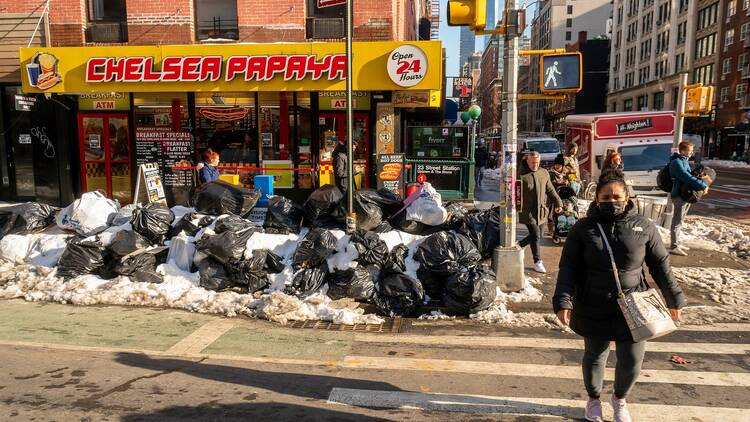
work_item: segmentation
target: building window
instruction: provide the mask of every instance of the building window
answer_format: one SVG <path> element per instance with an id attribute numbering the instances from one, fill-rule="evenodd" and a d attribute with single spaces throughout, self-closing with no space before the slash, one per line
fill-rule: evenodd
<path id="1" fill-rule="evenodd" d="M 732 66 L 731 62 L 731 58 L 725 58 L 722 64 L 722 74 L 725 75 L 730 73 L 731 71 Z"/>
<path id="2" fill-rule="evenodd" d="M 718 12 L 718 7 L 719 3 L 717 2 L 700 10 L 698 13 L 697 24 L 698 22 L 698 30 L 701 30 L 709 26 L 713 25 L 717 22 Z"/>
<path id="3" fill-rule="evenodd" d="M 687 11 L 689 7 L 689 0 L 680 0 L 679 11 L 679 13 L 682 13 Z"/>
<path id="4" fill-rule="evenodd" d="M 750 0 L 743 0 L 743 10 L 747 10 L 750 6 Z"/>
<path id="5" fill-rule="evenodd" d="M 750 37 L 750 22 L 749 22 L 742 25 L 741 30 L 740 37 L 740 41 L 743 41 L 749 37 Z"/>
<path id="6" fill-rule="evenodd" d="M 624 100 L 623 105 L 623 111 L 632 111 L 632 106 L 633 102 L 632 99 L 633 98 Z"/>
<path id="7" fill-rule="evenodd" d="M 720 91 L 720 102 L 724 103 L 728 102 L 728 87 L 722 87 Z"/>
<path id="8" fill-rule="evenodd" d="M 685 43 L 686 39 L 686 36 L 687 22 L 683 22 L 678 24 L 678 33 L 677 44 L 681 44 Z"/>
<path id="9" fill-rule="evenodd" d="M 196 16 L 196 36 L 197 40 L 219 39 L 228 39 L 239 40 L 239 34 L 237 8 L 237 2 L 232 0 L 195 0 Z"/>
<path id="10" fill-rule="evenodd" d="M 566 41 L 570 41 L 572 38 L 571 32 L 570 31 L 566 31 L 566 33 L 565 37 Z"/>
<path id="11" fill-rule="evenodd" d="M 568 15 L 572 15 L 573 13 L 573 7 L 572 5 L 568 5 L 567 8 L 567 13 Z M 750 0 L 747 0 L 749 1 L 750 1 Z"/>
<path id="12" fill-rule="evenodd" d="M 699 67 L 694 70 L 694 83 L 701 83 L 704 85 L 709 85 L 713 83 L 713 64 L 709 64 L 704 66 Z"/>
<path id="13" fill-rule="evenodd" d="M 700 58 L 712 55 L 716 52 L 716 33 L 715 33 L 708 36 L 698 39 L 696 43 L 696 52 L 695 54 L 696 58 Z"/>
<path id="14" fill-rule="evenodd" d="M 743 53 L 738 56 L 738 62 L 737 71 L 741 71 L 745 70 L 748 62 L 748 55 L 747 53 Z"/>
<path id="15" fill-rule="evenodd" d="M 127 33 L 127 17 L 125 0 L 87 0 L 87 15 L 86 38 L 86 42 L 113 43 L 125 42 L 128 40 Z"/>
<path id="16" fill-rule="evenodd" d="M 643 111 L 647 109 L 648 105 L 648 98 L 646 95 L 642 95 L 637 97 L 637 111 Z"/>
<path id="17" fill-rule="evenodd" d="M 572 28 L 573 19 L 571 18 L 567 18 L 566 21 L 566 27 L 568 28 Z"/>
<path id="18" fill-rule="evenodd" d="M 734 0 L 732 0 L 728 2 L 727 7 L 727 19 L 733 16 L 736 12 L 736 1 Z"/>
<path id="19" fill-rule="evenodd" d="M 684 60 L 685 56 L 684 53 L 680 53 L 682 54 L 678 54 L 675 58 L 675 73 L 681 71 L 684 67 Z"/>
<path id="20" fill-rule="evenodd" d="M 653 94 L 653 109 L 656 110 L 663 110 L 664 106 L 664 93 L 662 90 L 661 92 L 657 92 Z"/>
<path id="21" fill-rule="evenodd" d="M 746 85 L 745 83 L 741 83 L 736 86 L 736 91 L 735 100 L 742 101 L 744 101 L 746 92 Z"/>

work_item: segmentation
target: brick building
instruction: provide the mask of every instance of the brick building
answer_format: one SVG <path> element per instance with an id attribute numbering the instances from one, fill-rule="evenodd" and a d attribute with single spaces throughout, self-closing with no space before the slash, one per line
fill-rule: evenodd
<path id="1" fill-rule="evenodd" d="M 344 95 L 346 71 L 343 47 L 345 4 L 327 4 L 314 0 L 287 0 L 272 2 L 245 0 L 0 0 L 0 21 L 17 30 L 1 39 L 0 81 L 3 100 L 0 117 L 0 169 L 3 200 L 39 200 L 63 206 L 82 192 L 98 189 L 125 203 L 131 201 L 139 165 L 150 161 L 159 165 L 170 204 L 186 202 L 195 175 L 173 166 L 198 163 L 207 147 L 217 153 L 243 186 L 251 186 L 253 174 L 273 174 L 278 188 L 300 193 L 331 181 L 330 152 L 345 132 Z M 433 0 L 360 0 L 355 4 L 354 33 L 355 136 L 359 141 L 354 159 L 364 170 L 357 178 L 358 186 L 376 186 L 374 155 L 386 152 L 419 153 L 404 150 L 414 115 L 423 123 L 442 102 L 443 60 L 439 42 L 420 41 L 435 35 Z M 31 49 L 17 51 L 31 39 Z"/>
<path id="2" fill-rule="evenodd" d="M 499 40 L 497 35 L 492 35 L 489 40 L 483 52 L 480 67 L 480 73 L 477 92 L 478 94 L 478 103 L 482 109 L 482 115 L 480 121 L 479 134 L 484 135 L 498 135 L 501 122 L 501 104 L 500 104 L 502 88 L 501 76 L 499 70 Z"/>

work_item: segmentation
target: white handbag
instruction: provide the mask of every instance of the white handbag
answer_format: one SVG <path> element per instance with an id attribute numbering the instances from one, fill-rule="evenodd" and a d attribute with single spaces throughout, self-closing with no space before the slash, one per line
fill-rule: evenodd
<path id="1" fill-rule="evenodd" d="M 597 223 L 600 232 L 609 255 L 618 291 L 618 303 L 632 335 L 634 342 L 638 342 L 660 337 L 675 331 L 677 328 L 661 296 L 654 288 L 641 292 L 623 293 L 618 271 L 610 245 L 601 224 Z"/>

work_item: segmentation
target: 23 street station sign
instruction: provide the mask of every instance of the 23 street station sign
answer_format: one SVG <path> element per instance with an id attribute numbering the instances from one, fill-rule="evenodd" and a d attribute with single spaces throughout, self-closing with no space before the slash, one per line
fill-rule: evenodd
<path id="1" fill-rule="evenodd" d="M 246 44 L 121 47 L 116 49 L 102 47 L 21 48 L 21 64 L 24 92 L 84 93 L 89 92 L 174 92 L 229 91 L 340 91 L 345 89 L 346 71 L 346 59 L 343 43 L 302 43 L 298 44 Z M 440 90 L 442 73 L 441 43 L 437 41 L 416 41 L 408 43 L 394 42 L 353 43 L 353 89 L 361 91 L 392 90 Z"/>

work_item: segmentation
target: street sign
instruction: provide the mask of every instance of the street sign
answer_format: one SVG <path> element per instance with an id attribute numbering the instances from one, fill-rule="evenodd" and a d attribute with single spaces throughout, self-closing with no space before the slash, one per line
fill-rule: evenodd
<path id="1" fill-rule="evenodd" d="M 571 92 L 579 92 L 582 88 L 582 56 L 580 52 L 571 53 L 543 55 L 540 61 L 540 89 L 542 93 L 548 93 L 553 94 Z"/>
<path id="2" fill-rule="evenodd" d="M 473 83 L 472 78 L 464 77 L 453 77 L 452 79 L 453 93 L 452 98 L 471 98 Z"/>

